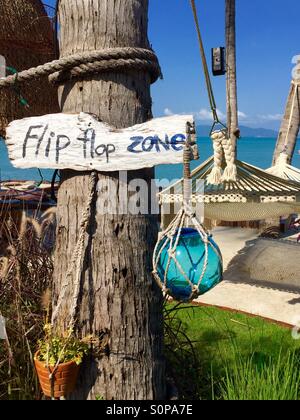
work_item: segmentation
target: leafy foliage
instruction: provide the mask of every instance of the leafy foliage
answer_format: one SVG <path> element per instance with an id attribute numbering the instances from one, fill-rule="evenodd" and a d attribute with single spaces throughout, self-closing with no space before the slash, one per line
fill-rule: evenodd
<path id="1" fill-rule="evenodd" d="M 67 363 L 72 361 L 79 365 L 82 363 L 83 357 L 87 354 L 89 350 L 89 346 L 87 342 L 80 340 L 73 336 L 72 331 L 69 331 L 62 335 L 61 336 L 53 334 L 52 328 L 50 324 L 46 324 L 44 328 L 45 332 L 45 337 L 43 340 L 39 340 L 38 351 L 38 359 L 43 362 L 52 367 L 59 363 Z"/>

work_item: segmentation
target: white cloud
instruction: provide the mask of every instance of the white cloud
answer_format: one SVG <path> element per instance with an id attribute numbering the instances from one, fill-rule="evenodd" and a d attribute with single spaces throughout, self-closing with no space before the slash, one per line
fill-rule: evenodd
<path id="1" fill-rule="evenodd" d="M 238 115 L 241 125 L 256 126 L 272 127 L 282 121 L 283 115 L 279 113 L 271 114 L 257 114 L 255 115 L 251 114 L 247 114 L 242 111 L 238 111 Z M 202 108 L 198 111 L 192 112 L 183 112 L 178 115 L 193 114 L 196 121 L 204 123 L 209 123 L 213 121 L 213 116 L 211 110 L 207 108 Z M 226 124 L 227 120 L 226 113 L 218 109 L 217 111 L 220 121 Z M 172 116 L 176 114 L 171 108 L 167 107 L 164 110 L 164 116 Z"/>
<path id="2" fill-rule="evenodd" d="M 174 115 L 173 111 L 169 108 L 165 108 L 164 113 L 166 116 L 170 116 Z"/>
<path id="3" fill-rule="evenodd" d="M 206 120 L 210 120 L 212 119 L 212 115 L 211 111 L 210 111 L 206 109 L 201 109 L 199 112 L 195 113 L 195 117 L 200 120 L 204 121 Z"/>
<path id="4" fill-rule="evenodd" d="M 283 119 L 283 115 L 281 114 L 269 114 L 265 115 L 259 115 L 258 118 L 264 121 L 281 121 Z"/>
<path id="5" fill-rule="evenodd" d="M 201 110 L 195 113 L 195 118 L 202 121 L 211 121 L 213 118 L 212 112 L 210 110 L 203 108 Z M 220 110 L 218 108 L 217 111 L 218 115 L 220 119 L 220 120 L 225 121 L 227 120 L 226 114 Z M 243 120 L 249 119 L 248 118 L 248 117 L 244 112 L 240 111 L 238 113 L 239 118 Z"/>
<path id="6" fill-rule="evenodd" d="M 248 118 L 248 117 L 244 112 L 240 111 L 238 113 L 238 117 L 242 120 L 244 120 Z"/>
<path id="7" fill-rule="evenodd" d="M 192 112 L 186 112 L 182 113 L 182 115 L 189 114 L 193 114 L 196 120 L 206 122 L 210 122 L 213 120 L 213 116 L 212 111 L 206 108 L 201 108 L 200 111 Z M 226 114 L 219 109 L 217 109 L 218 116 L 221 121 L 226 122 L 227 120 Z M 247 114 L 239 110 L 238 115 L 240 120 L 248 120 L 249 118 Z M 164 115 L 169 116 L 175 115 L 175 113 L 168 107 L 164 109 Z"/>
<path id="8" fill-rule="evenodd" d="M 213 119 L 212 111 L 204 108 L 201 109 L 201 110 L 195 113 L 195 118 L 196 120 L 205 121 L 212 121 Z M 217 110 L 219 118 L 223 120 L 227 119 L 226 118 L 225 114 L 222 111 L 218 110 Z"/>

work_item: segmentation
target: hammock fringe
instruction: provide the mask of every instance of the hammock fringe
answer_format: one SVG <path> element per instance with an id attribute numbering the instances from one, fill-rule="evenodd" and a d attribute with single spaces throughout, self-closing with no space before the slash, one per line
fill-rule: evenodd
<path id="1" fill-rule="evenodd" d="M 236 182 L 237 180 L 237 168 L 235 164 L 228 164 L 224 171 L 222 178 L 222 182 Z"/>
<path id="2" fill-rule="evenodd" d="M 222 172 L 220 167 L 215 166 L 212 170 L 207 179 L 207 183 L 211 185 L 220 185 L 222 181 Z"/>

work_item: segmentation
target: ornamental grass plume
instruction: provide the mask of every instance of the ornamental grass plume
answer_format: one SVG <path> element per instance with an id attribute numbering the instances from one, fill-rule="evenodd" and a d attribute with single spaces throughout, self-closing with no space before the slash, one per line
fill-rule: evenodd
<path id="1" fill-rule="evenodd" d="M 29 217 L 24 212 L 19 225 L 10 218 L 3 218 L 1 227 L 5 237 L 5 247 L 2 247 L 2 255 L 0 261 L 0 310 L 6 322 L 8 341 L 0 340 L 0 400 L 29 400 L 41 398 L 39 385 L 36 376 L 33 361 L 33 357 L 37 341 L 43 337 L 43 328 L 46 312 L 50 311 L 53 264 L 51 250 L 44 246 L 45 240 L 49 226 L 43 228 L 39 220 Z"/>

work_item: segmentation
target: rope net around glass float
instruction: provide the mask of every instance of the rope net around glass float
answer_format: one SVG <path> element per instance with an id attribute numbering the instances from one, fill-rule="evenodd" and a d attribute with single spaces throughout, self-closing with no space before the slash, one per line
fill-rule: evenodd
<path id="1" fill-rule="evenodd" d="M 196 299 L 201 295 L 200 288 L 203 280 L 206 274 L 209 263 L 209 247 L 211 247 L 216 254 L 217 258 L 222 259 L 221 255 L 217 247 L 213 243 L 209 241 L 209 234 L 187 207 L 184 207 L 179 213 L 167 230 L 160 234 L 159 239 L 154 252 L 153 263 L 154 268 L 153 273 L 156 280 L 159 285 L 166 294 L 175 297 L 172 291 L 168 285 L 168 274 L 172 260 L 190 288 L 192 293 L 183 300 L 190 301 Z M 194 226 L 204 245 L 205 249 L 205 253 L 203 267 L 197 283 L 193 283 L 176 257 L 176 253 L 181 237 L 183 229 L 187 219 L 192 223 L 189 224 Z M 168 262 L 164 273 L 163 282 L 158 271 L 158 266 L 162 255 L 166 247 L 168 247 Z"/>
<path id="2" fill-rule="evenodd" d="M 189 301 L 193 300 L 219 283 L 222 279 L 222 257 L 218 248 L 210 239 L 210 237 L 204 226 L 198 220 L 192 209 L 191 202 L 192 193 L 190 164 L 191 154 L 194 154 L 191 148 L 195 145 L 195 139 L 191 140 L 191 136 L 195 134 L 188 126 L 188 134 L 186 143 L 184 149 L 184 189 L 183 194 L 184 200 L 181 209 L 168 227 L 164 231 L 160 233 L 153 255 L 153 275 L 158 284 L 166 294 L 171 296 L 178 300 Z M 211 248 L 215 254 L 220 274 L 216 282 L 209 285 L 205 291 L 201 287 L 209 266 L 209 249 Z M 192 256 L 184 239 L 184 233 L 190 229 L 191 234 L 197 234 L 201 243 L 204 247 L 204 255 L 201 256 L 201 250 L 198 246 L 199 256 L 198 264 L 193 263 Z M 180 253 L 178 248 L 182 247 L 182 242 L 192 267 L 188 274 L 177 257 Z M 176 267 L 185 283 L 181 282 L 181 287 L 175 285 L 175 281 L 170 281 L 169 277 L 172 263 Z M 198 266 L 203 260 L 203 266 L 200 271 L 198 279 L 193 281 L 191 277 Z M 164 270 L 161 266 L 164 260 L 164 253 L 167 257 Z M 190 289 L 190 293 L 186 292 Z"/>

